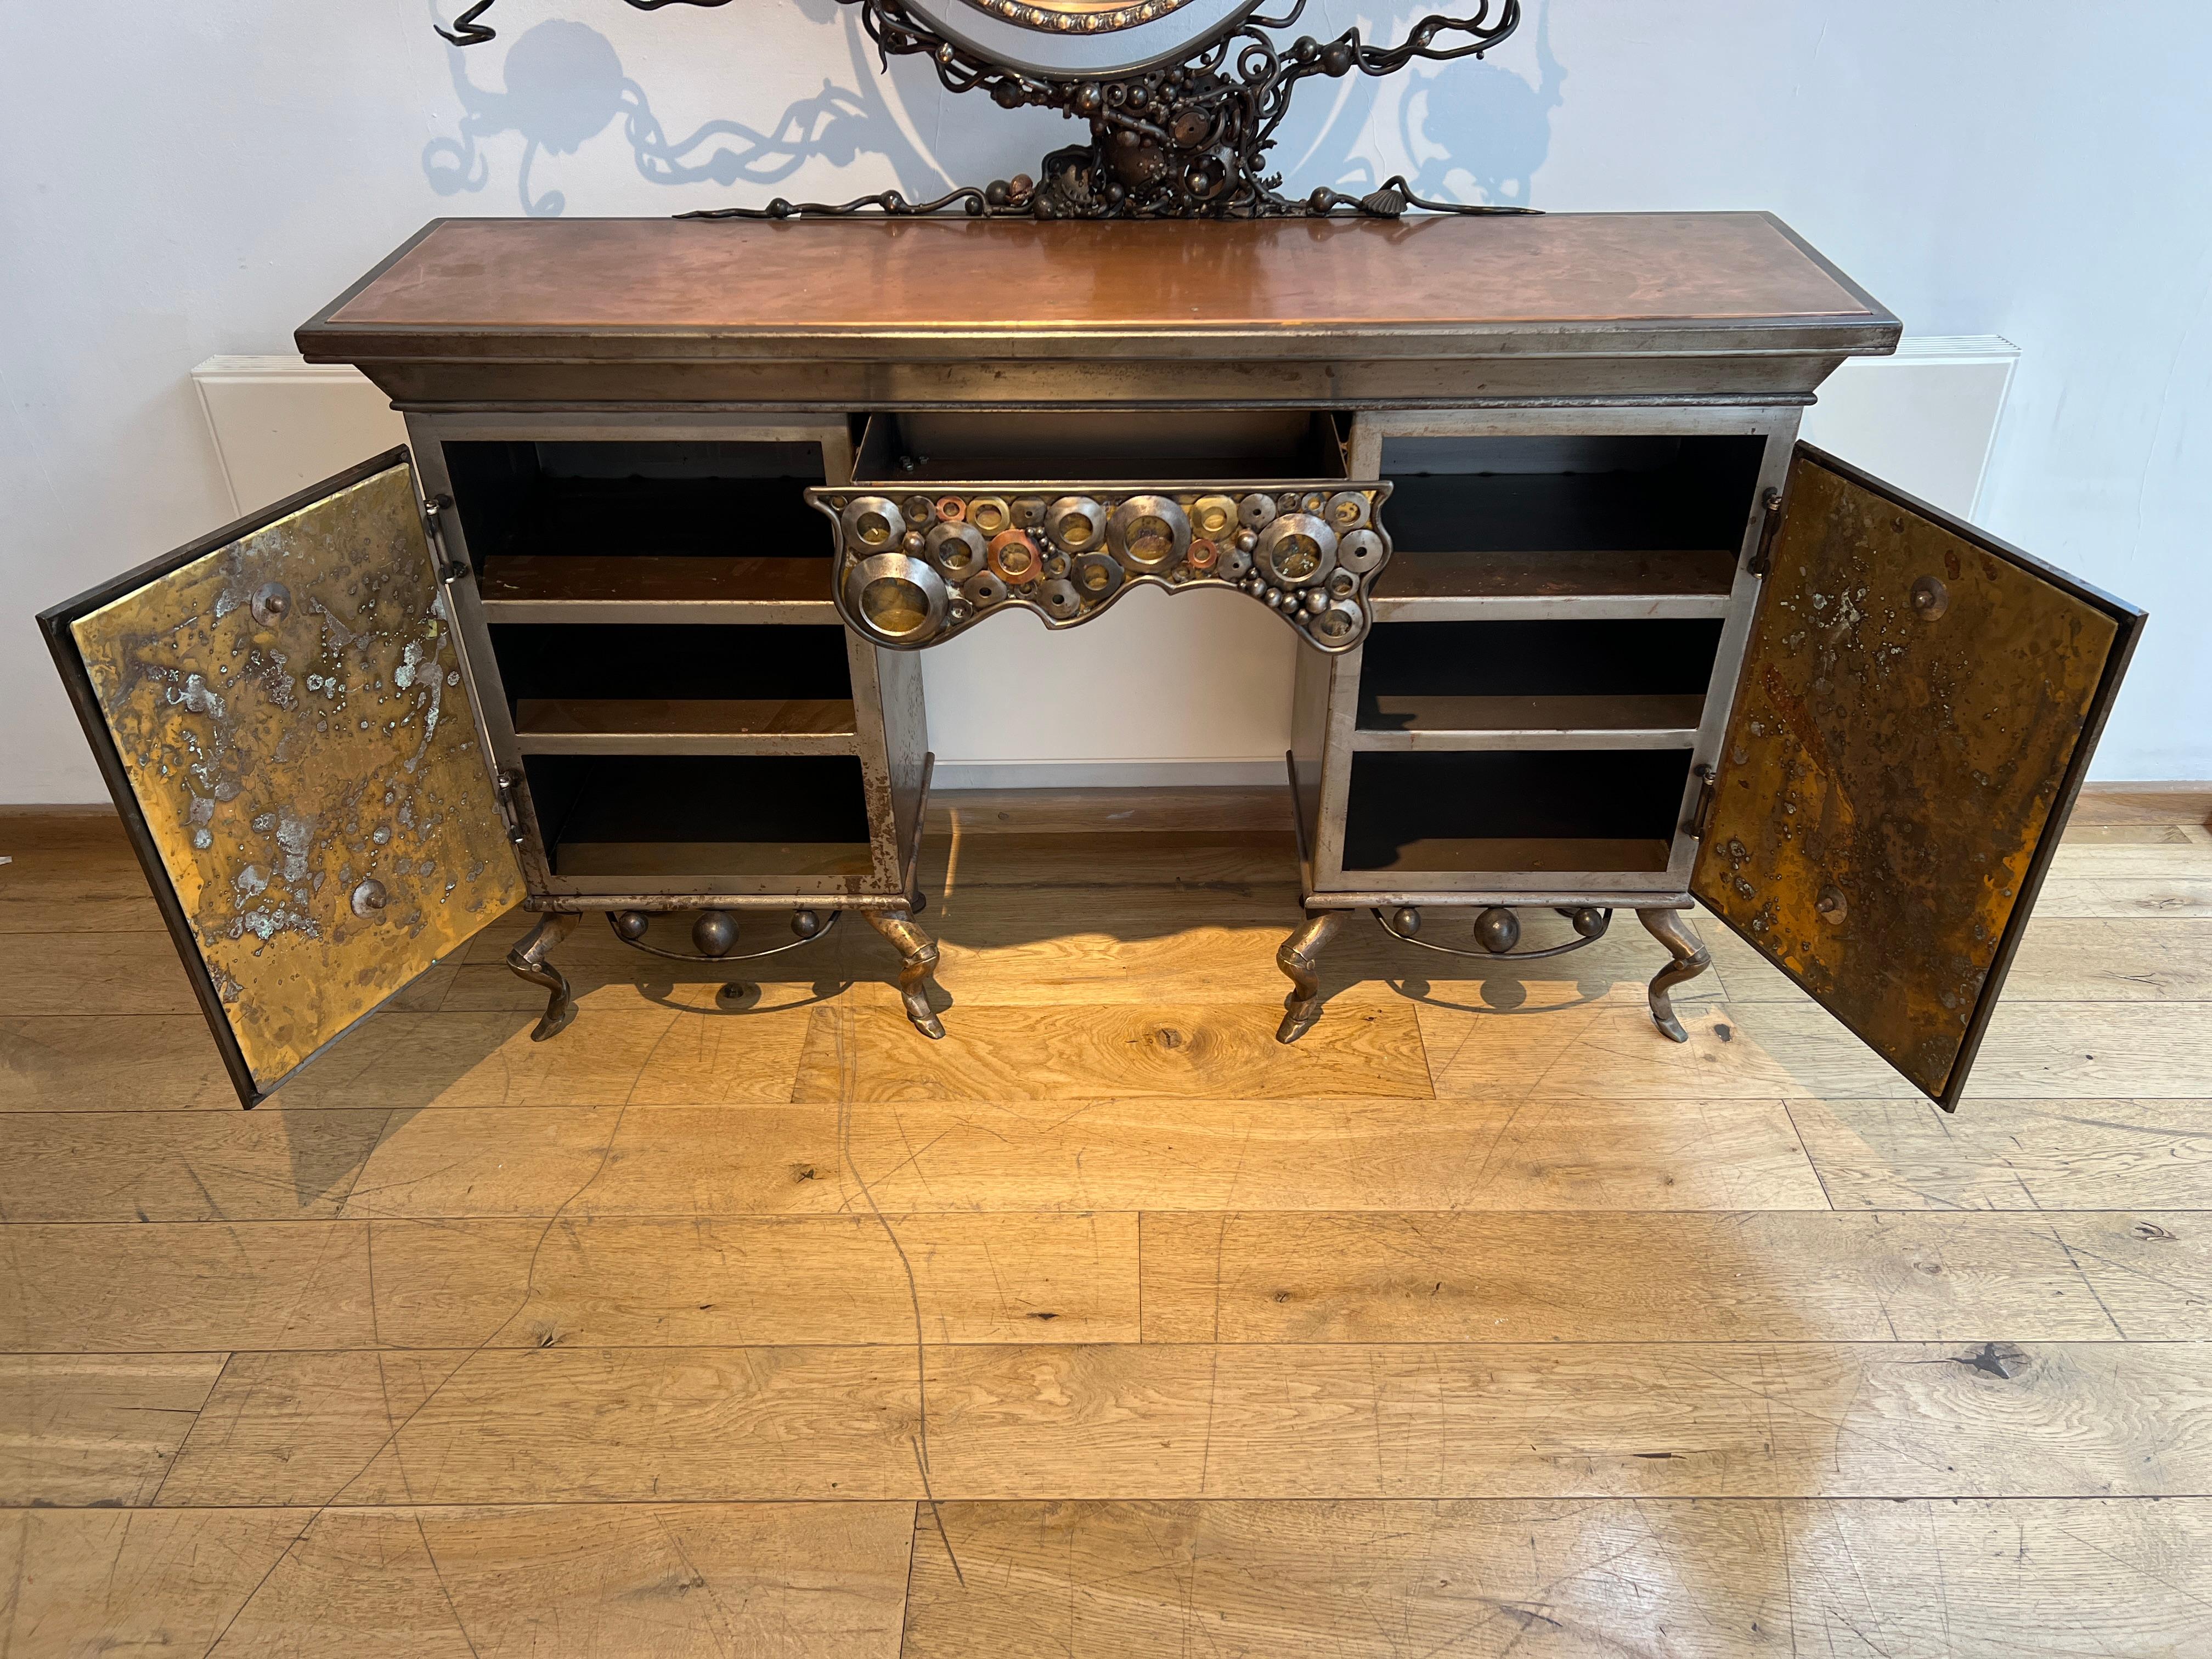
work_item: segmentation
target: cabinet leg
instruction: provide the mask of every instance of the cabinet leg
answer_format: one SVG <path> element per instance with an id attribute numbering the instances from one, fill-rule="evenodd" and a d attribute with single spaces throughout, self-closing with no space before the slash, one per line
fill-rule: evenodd
<path id="1" fill-rule="evenodd" d="M 1652 978 L 1647 992 L 1650 1014 L 1660 1032 L 1675 1042 L 1687 1042 L 1687 1034 L 1673 1010 L 1671 989 L 1703 974 L 1711 964 L 1711 957 L 1679 909 L 1638 909 L 1638 917 L 1648 932 L 1668 950 L 1672 960 Z"/>
<path id="2" fill-rule="evenodd" d="M 559 969 L 549 960 L 550 952 L 574 930 L 580 918 L 574 913 L 550 913 L 543 915 L 532 930 L 508 952 L 505 964 L 520 978 L 545 988 L 550 993 L 546 1010 L 532 1033 L 532 1041 L 543 1042 L 561 1032 L 574 1019 L 576 1006 L 569 983 Z"/>
<path id="3" fill-rule="evenodd" d="M 907 912 L 866 912 L 868 921 L 901 954 L 900 987 L 908 1017 L 917 1030 L 932 1038 L 940 1039 L 945 1035 L 941 1020 L 931 1006 L 927 995 L 939 957 L 938 945 L 915 924 Z"/>
<path id="4" fill-rule="evenodd" d="M 1277 1033 L 1279 1042 L 1286 1044 L 1296 1042 L 1317 1021 L 1322 1008 L 1317 971 L 1318 957 L 1345 923 L 1350 912 L 1334 909 L 1311 915 L 1284 942 L 1278 953 L 1278 966 L 1292 982 L 1293 989 L 1285 998 L 1285 1012 Z"/>

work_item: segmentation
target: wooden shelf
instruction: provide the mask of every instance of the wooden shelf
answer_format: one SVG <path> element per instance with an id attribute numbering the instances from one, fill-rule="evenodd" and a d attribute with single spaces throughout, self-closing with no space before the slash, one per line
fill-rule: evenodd
<path id="1" fill-rule="evenodd" d="M 846 879 L 868 877 L 874 868 L 868 842 L 562 842 L 553 848 L 554 873 L 563 878 L 632 880 L 647 888 L 672 881 L 697 884 L 720 882 L 739 884 L 780 878 Z"/>
<path id="2" fill-rule="evenodd" d="M 1408 551 L 1397 550 L 1376 581 L 1374 607 L 1377 621 L 1431 621 L 1559 617 L 1564 605 L 1574 616 L 1594 617 L 1714 617 L 1725 614 L 1735 572 L 1735 554 L 1729 550 L 1449 552 Z"/>
<path id="3" fill-rule="evenodd" d="M 838 617 L 830 597 L 830 562 L 825 557 L 678 556 L 611 555 L 507 555 L 487 560 L 478 586 L 487 620 L 495 623 L 836 623 Z"/>
<path id="4" fill-rule="evenodd" d="M 1389 863 L 1346 870 L 1347 879 L 1381 874 L 1405 877 L 1423 873 L 1499 875 L 1662 872 L 1667 869 L 1671 847 L 1666 839 L 1559 838 L 1423 838 L 1401 842 Z"/>
<path id="5" fill-rule="evenodd" d="M 1703 713 L 1702 695 L 1650 694 L 1535 696 L 1383 695 L 1363 699 L 1352 745 L 1358 750 L 1565 749 L 1685 748 L 1693 746 Z"/>
<path id="6" fill-rule="evenodd" d="M 855 752 L 855 708 L 850 699 L 734 700 L 731 699 L 523 699 L 515 705 L 514 728 L 524 754 L 636 754 L 696 755 L 845 754 Z"/>

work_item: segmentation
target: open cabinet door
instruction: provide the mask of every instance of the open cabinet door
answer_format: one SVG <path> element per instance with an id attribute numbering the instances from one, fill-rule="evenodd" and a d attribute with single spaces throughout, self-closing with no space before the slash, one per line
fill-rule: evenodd
<path id="1" fill-rule="evenodd" d="M 326 1044 L 523 897 L 524 887 L 477 720 L 406 450 L 397 449 L 42 614 L 40 623 L 244 1105 L 258 1104 Z"/>
<path id="2" fill-rule="evenodd" d="M 1944 1109 L 1954 1109 L 2143 620 L 2143 614 L 1808 445 L 1798 445 L 1764 556 L 1771 561 L 1701 829 L 1691 890 L 1705 905 Z"/>

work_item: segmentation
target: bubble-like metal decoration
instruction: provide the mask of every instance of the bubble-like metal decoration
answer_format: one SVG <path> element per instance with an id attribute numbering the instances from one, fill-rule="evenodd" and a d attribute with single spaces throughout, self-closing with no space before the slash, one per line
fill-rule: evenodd
<path id="1" fill-rule="evenodd" d="M 1071 555 L 1092 550 L 1099 545 L 1106 532 L 1107 513 L 1100 502 L 1088 496 L 1074 495 L 1060 497 L 1048 507 L 1044 522 L 1047 533 L 1055 545 Z"/>
<path id="2" fill-rule="evenodd" d="M 902 553 L 876 554 L 854 562 L 848 571 L 843 586 L 847 612 L 872 635 L 890 643 L 915 642 L 932 637 L 943 628 L 948 596 L 943 579 L 932 565 Z"/>
<path id="3" fill-rule="evenodd" d="M 1311 647 L 1329 653 L 1351 649 L 1371 627 L 1371 584 L 1389 555 L 1380 511 L 1391 486 L 1382 483 L 1262 485 L 1069 483 L 1025 493 L 1002 484 L 939 486 L 941 495 L 897 501 L 876 492 L 815 486 L 805 499 L 838 523 L 836 597 L 842 615 L 865 635 L 883 646 L 916 649 L 963 630 L 997 609 L 1028 608 L 1054 629 L 1078 625 L 1100 612 L 1131 586 L 1149 583 L 1176 592 L 1217 586 L 1243 591 L 1273 611 Z M 1340 538 L 1330 517 L 1363 521 Z M 1196 533 L 1197 523 L 1222 530 L 1220 537 Z"/>
<path id="4" fill-rule="evenodd" d="M 1254 554 L 1256 570 L 1279 586 L 1296 587 L 1323 580 L 1334 567 L 1339 538 L 1334 529 L 1321 517 L 1302 511 L 1285 514 L 1273 520 L 1261 535 Z"/>
<path id="5" fill-rule="evenodd" d="M 1341 536 L 1364 526 L 1368 520 L 1370 504 L 1363 492 L 1347 490 L 1334 493 L 1326 503 L 1325 514 L 1333 528 Z"/>
<path id="6" fill-rule="evenodd" d="M 1358 575 L 1365 575 L 1379 568 L 1387 554 L 1388 549 L 1382 538 L 1371 529 L 1361 528 L 1340 538 L 1336 550 L 1336 562 L 1340 567 Z"/>
<path id="7" fill-rule="evenodd" d="M 979 612 L 999 605 L 1007 599 L 1009 591 L 1005 581 L 994 572 L 987 569 L 977 573 L 963 584 L 961 592 L 963 599 Z"/>
<path id="8" fill-rule="evenodd" d="M 885 495 L 863 495 L 851 497 L 845 504 L 840 518 L 847 544 L 855 550 L 866 553 L 895 549 L 906 534 L 906 520 L 898 506 Z"/>
<path id="9" fill-rule="evenodd" d="M 963 580 L 982 567 L 988 551 L 985 538 L 972 526 L 955 520 L 939 522 L 930 529 L 925 541 L 925 553 L 945 575 L 956 583 Z"/>
<path id="10" fill-rule="evenodd" d="M 1238 504 L 1232 497 L 1224 495 L 1202 495 L 1192 503 L 1189 516 L 1194 536 L 1218 541 L 1233 536 L 1238 526 Z"/>
<path id="11" fill-rule="evenodd" d="M 1114 509 L 1109 520 L 1109 546 L 1125 568 L 1136 574 L 1163 573 L 1184 559 L 1191 539 L 1191 526 L 1183 507 L 1170 496 L 1161 495 L 1140 495 L 1129 496 Z"/>
<path id="12" fill-rule="evenodd" d="M 988 544 L 987 560 L 990 570 L 1011 588 L 1024 587 L 1040 578 L 1042 557 L 1035 540 L 1027 530 L 1012 529 L 1001 532 Z"/>

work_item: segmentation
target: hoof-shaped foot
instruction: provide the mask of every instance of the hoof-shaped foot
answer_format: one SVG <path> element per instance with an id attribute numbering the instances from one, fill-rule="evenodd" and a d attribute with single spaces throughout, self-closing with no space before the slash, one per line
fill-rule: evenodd
<path id="1" fill-rule="evenodd" d="M 1310 916 L 1279 947 L 1277 959 L 1279 969 L 1292 982 L 1293 989 L 1285 998 L 1285 1012 L 1277 1031 L 1277 1042 L 1285 1044 L 1295 1042 L 1316 1024 L 1323 1008 L 1316 967 L 1320 953 L 1343 925 L 1349 913 L 1339 909 Z"/>
<path id="2" fill-rule="evenodd" d="M 1702 975 L 1711 964 L 1711 954 L 1691 928 L 1680 911 L 1674 909 L 1641 909 L 1636 914 L 1648 932 L 1668 950 L 1672 960 L 1649 982 L 1648 1000 L 1651 1018 L 1660 1032 L 1675 1043 L 1687 1042 L 1688 1035 L 1672 1006 L 1671 992 L 1674 988 Z"/>
<path id="3" fill-rule="evenodd" d="M 931 1005 L 927 993 L 934 982 L 932 976 L 939 958 L 938 946 L 904 912 L 870 912 L 866 913 L 872 926 L 898 951 L 901 957 L 900 989 L 907 1017 L 916 1030 L 931 1039 L 942 1039 L 945 1034 L 942 1021 Z"/>
<path id="4" fill-rule="evenodd" d="M 554 913 L 543 915 L 532 930 L 510 951 L 505 964 L 520 977 L 548 991 L 547 1008 L 531 1033 L 531 1041 L 542 1042 L 557 1035 L 574 1022 L 577 1009 L 570 985 L 560 970 L 548 959 L 550 951 L 574 930 L 580 918 L 574 913 Z"/>

